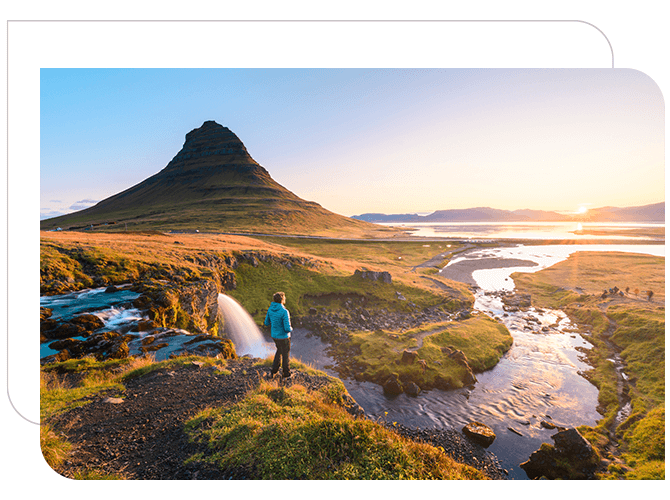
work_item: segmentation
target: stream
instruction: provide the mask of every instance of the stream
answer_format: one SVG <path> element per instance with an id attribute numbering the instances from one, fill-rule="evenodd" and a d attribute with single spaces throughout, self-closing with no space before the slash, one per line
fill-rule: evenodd
<path id="1" fill-rule="evenodd" d="M 598 390 L 580 374 L 590 368 L 583 360 L 582 350 L 591 348 L 591 344 L 584 339 L 577 328 L 562 311 L 531 308 L 525 311 L 505 312 L 498 293 L 515 290 L 510 275 L 515 272 L 535 272 L 566 259 L 571 253 L 579 251 L 623 251 L 664 256 L 664 245 L 550 245 L 520 246 L 476 249 L 463 254 L 449 265 L 469 260 L 486 259 L 515 259 L 534 262 L 535 266 L 482 269 L 471 274 L 477 286 L 474 309 L 501 320 L 515 339 L 513 345 L 492 370 L 476 374 L 477 381 L 474 386 L 452 391 L 430 390 L 412 398 L 403 393 L 395 397 L 384 396 L 381 387 L 373 383 L 347 379 L 343 381 L 350 394 L 364 409 L 371 418 L 417 427 L 460 430 L 469 422 L 477 420 L 492 428 L 498 437 L 487 450 L 497 457 L 501 466 L 508 471 L 510 479 L 529 479 L 519 465 L 544 443 L 553 443 L 551 437 L 558 430 L 547 428 L 549 424 L 566 427 L 594 426 L 602 416 L 596 411 Z M 324 352 L 326 345 L 305 330 L 297 329 L 293 332 L 292 355 L 336 377 L 335 372 L 328 367 L 335 363 Z"/>
<path id="2" fill-rule="evenodd" d="M 557 430 L 546 428 L 549 423 L 564 427 L 593 426 L 602 417 L 596 412 L 598 390 L 580 374 L 589 368 L 580 352 L 591 347 L 562 311 L 529 309 L 525 311 L 504 312 L 499 293 L 515 289 L 510 276 L 513 272 L 535 272 L 567 258 L 571 252 L 583 250 L 606 250 L 627 251 L 664 256 L 664 245 L 558 245 L 521 246 L 477 249 L 462 254 L 449 265 L 468 260 L 499 258 L 535 262 L 536 266 L 483 269 L 471 274 L 477 285 L 474 309 L 503 321 L 515 339 L 513 345 L 493 369 L 476 375 L 477 383 L 473 386 L 451 391 L 430 390 L 412 398 L 403 393 L 395 397 L 386 396 L 379 385 L 347 379 L 343 380 L 348 391 L 371 418 L 393 422 L 412 427 L 461 430 L 467 423 L 477 420 L 492 428 L 497 437 L 488 450 L 497 457 L 501 466 L 508 471 L 510 479 L 527 479 L 525 472 L 518 466 L 545 442 L 552 443 L 551 437 Z M 138 295 L 124 290 L 106 295 L 103 288 L 58 296 L 41 297 L 40 306 L 53 308 L 53 317 L 66 317 L 89 311 L 104 320 L 106 330 L 133 332 L 133 328 L 142 319 L 139 311 L 127 305 Z M 291 356 L 335 376 L 334 362 L 326 353 L 327 345 L 306 329 L 296 328 L 292 334 Z M 173 331 L 170 336 L 172 344 L 166 356 L 191 336 L 184 332 Z M 46 343 L 41 345 L 41 358 L 54 353 Z M 137 333 L 138 340 L 147 333 Z"/>

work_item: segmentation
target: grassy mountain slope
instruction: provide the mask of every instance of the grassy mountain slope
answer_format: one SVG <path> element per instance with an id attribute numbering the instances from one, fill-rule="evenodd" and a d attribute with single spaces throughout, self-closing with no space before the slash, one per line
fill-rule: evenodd
<path id="1" fill-rule="evenodd" d="M 93 227 L 97 230 L 167 230 L 188 231 L 285 233 L 330 235 L 349 234 L 360 236 L 390 233 L 384 228 L 338 215 L 323 208 L 317 203 L 303 200 L 273 180 L 268 172 L 253 159 L 237 136 L 228 129 L 212 121 L 207 121 L 199 128 L 188 133 L 183 148 L 163 170 L 127 190 L 110 197 L 87 209 L 41 222 L 41 229 L 83 229 Z"/>

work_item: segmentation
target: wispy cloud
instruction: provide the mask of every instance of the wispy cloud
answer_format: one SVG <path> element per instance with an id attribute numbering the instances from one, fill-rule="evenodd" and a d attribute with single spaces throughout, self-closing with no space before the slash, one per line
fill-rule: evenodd
<path id="1" fill-rule="evenodd" d="M 94 200 L 85 199 L 76 202 L 68 208 L 71 210 L 76 211 L 85 209 L 90 207 L 96 204 L 100 200 Z"/>
<path id="2" fill-rule="evenodd" d="M 69 211 L 57 210 L 56 210 L 49 208 L 45 208 L 40 211 L 40 220 L 42 220 L 60 216 L 69 213 Z"/>

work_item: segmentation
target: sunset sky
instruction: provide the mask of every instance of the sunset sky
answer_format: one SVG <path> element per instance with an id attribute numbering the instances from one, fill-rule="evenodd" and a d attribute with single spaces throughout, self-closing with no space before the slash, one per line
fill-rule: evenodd
<path id="1" fill-rule="evenodd" d="M 212 119 L 236 132 L 253 158 L 270 172 L 275 180 L 294 193 L 341 215 L 354 215 L 368 212 L 409 213 L 482 206 L 506 209 L 577 211 L 580 207 L 633 206 L 664 201 L 664 106 L 661 92 L 652 79 L 639 71 L 619 69 L 524 70 L 318 69 L 40 69 L 40 145 L 41 219 L 81 209 L 134 185 L 163 169 L 182 147 L 186 133 Z"/>

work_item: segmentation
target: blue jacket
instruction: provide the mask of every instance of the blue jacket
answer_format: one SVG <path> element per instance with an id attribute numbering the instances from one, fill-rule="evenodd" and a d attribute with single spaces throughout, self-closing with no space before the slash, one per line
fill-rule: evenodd
<path id="1" fill-rule="evenodd" d="M 267 312 L 264 324 L 267 326 L 271 326 L 271 338 L 282 339 L 290 338 L 290 333 L 292 330 L 289 313 L 287 309 L 281 304 L 277 302 L 272 302 Z"/>

